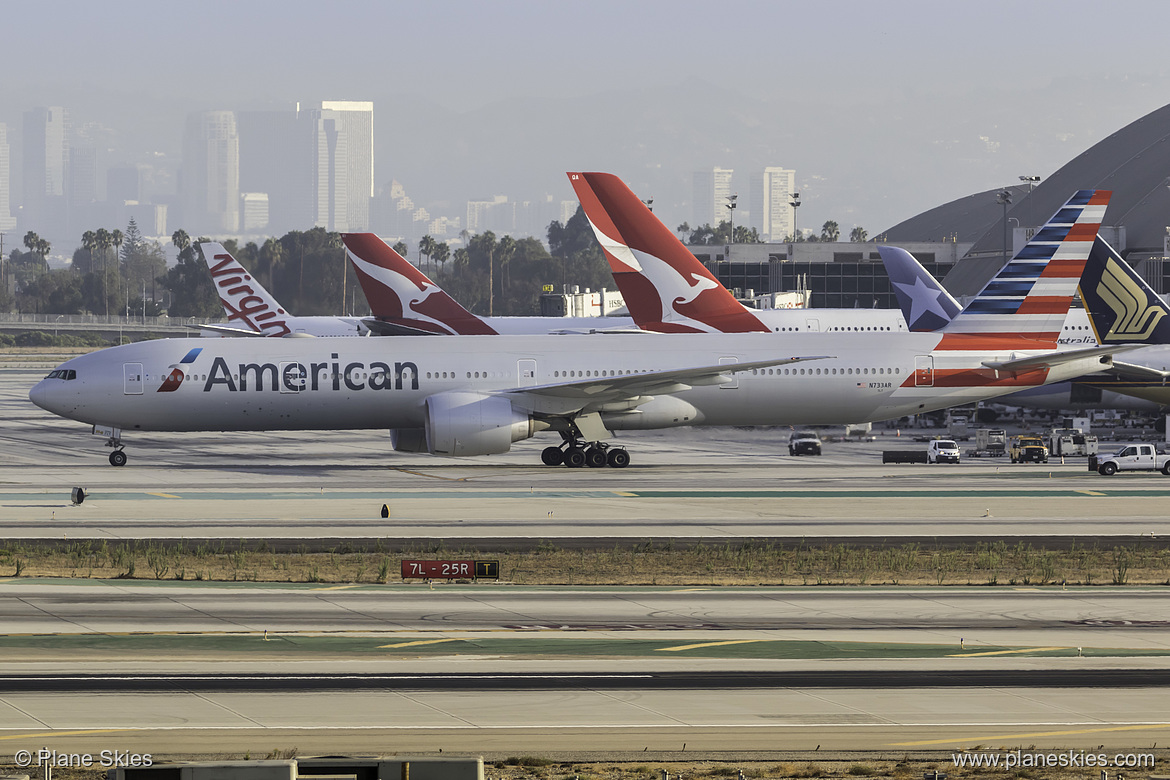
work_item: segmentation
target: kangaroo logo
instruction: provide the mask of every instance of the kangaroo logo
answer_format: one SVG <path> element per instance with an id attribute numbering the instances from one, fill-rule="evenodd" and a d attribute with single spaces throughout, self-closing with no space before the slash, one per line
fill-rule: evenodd
<path id="1" fill-rule="evenodd" d="M 1102 337 L 1102 341 L 1141 341 L 1147 339 L 1167 312 L 1163 306 L 1149 303 L 1147 296 L 1138 284 L 1117 265 L 1116 261 L 1110 257 L 1095 292 L 1113 309 L 1115 320 L 1109 331 Z"/>
<path id="2" fill-rule="evenodd" d="M 172 364 L 169 372 L 156 392 L 173 392 L 177 390 L 183 382 L 186 373 L 182 367 L 183 365 L 193 363 L 201 352 L 203 348 L 194 348 L 187 353 L 178 364 Z"/>

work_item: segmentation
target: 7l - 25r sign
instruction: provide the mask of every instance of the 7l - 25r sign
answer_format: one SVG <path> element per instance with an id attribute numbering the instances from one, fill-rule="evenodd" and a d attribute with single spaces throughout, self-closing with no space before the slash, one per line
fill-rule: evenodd
<path id="1" fill-rule="evenodd" d="M 403 579 L 454 579 L 458 578 L 499 579 L 499 561 L 447 560 L 401 560 L 401 575 Z"/>

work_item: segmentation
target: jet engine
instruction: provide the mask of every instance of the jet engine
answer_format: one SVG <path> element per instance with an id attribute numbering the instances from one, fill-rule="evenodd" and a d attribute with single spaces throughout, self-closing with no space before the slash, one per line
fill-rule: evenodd
<path id="1" fill-rule="evenodd" d="M 392 446 L 395 451 L 414 453 L 428 452 L 425 428 L 410 428 L 408 429 L 391 429 L 390 433 Z"/>
<path id="2" fill-rule="evenodd" d="M 538 430 L 548 426 L 536 422 L 525 413 L 516 411 L 508 399 L 469 392 L 447 392 L 430 396 L 426 400 L 425 428 L 427 449 L 433 454 L 464 456 L 498 454 L 510 451 L 510 443 L 531 437 Z"/>

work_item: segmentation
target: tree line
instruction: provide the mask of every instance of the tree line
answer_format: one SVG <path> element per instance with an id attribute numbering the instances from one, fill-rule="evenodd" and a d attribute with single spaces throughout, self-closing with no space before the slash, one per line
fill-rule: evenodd
<path id="1" fill-rule="evenodd" d="M 184 230 L 175 230 L 170 239 L 178 253 L 177 263 L 167 268 L 165 247 L 144 237 L 132 219 L 124 231 L 103 229 L 85 231 L 67 269 L 49 269 L 46 259 L 52 246 L 31 231 L 24 237 L 25 250 L 14 249 L 0 266 L 0 311 L 43 314 L 90 314 L 220 318 L 224 315 L 207 266 L 197 247 L 209 238 L 193 238 Z M 537 238 L 498 237 L 490 231 L 463 235 L 464 245 L 454 249 L 426 235 L 418 245 L 417 265 L 453 297 L 477 315 L 539 315 L 539 296 L 547 289 L 559 291 L 565 284 L 594 289 L 613 286 L 612 275 L 581 208 L 564 224 L 555 221 L 548 226 L 548 250 Z M 293 315 L 365 314 L 370 309 L 346 257 L 340 234 L 317 227 L 255 242 L 223 241 L 224 247 Z M 406 257 L 409 248 L 400 242 L 393 248 Z"/>
<path id="2" fill-rule="evenodd" d="M 732 232 L 730 222 L 724 219 L 715 228 L 708 224 L 693 228 L 687 221 L 676 227 L 676 233 L 683 242 L 689 245 L 715 245 L 731 243 L 730 238 Z M 836 242 L 840 240 L 840 229 L 837 221 L 829 220 L 823 224 L 820 234 L 793 237 L 792 233 L 783 238 L 783 242 Z M 758 244 L 763 242 L 756 228 L 741 226 L 734 227 L 735 244 Z M 868 239 L 868 233 L 863 227 L 855 226 L 851 231 L 849 241 L 855 243 L 865 243 Z"/>

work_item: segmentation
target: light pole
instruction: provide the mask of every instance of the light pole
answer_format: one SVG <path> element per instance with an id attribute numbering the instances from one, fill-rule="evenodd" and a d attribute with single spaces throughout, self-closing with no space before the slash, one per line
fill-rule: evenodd
<path id="1" fill-rule="evenodd" d="M 1001 204 L 1003 208 L 1003 236 L 1004 266 L 1008 261 L 1008 230 L 1007 207 L 1012 203 L 1012 194 L 1006 187 L 997 193 L 997 203 Z"/>
<path id="2" fill-rule="evenodd" d="M 799 192 L 790 193 L 790 205 L 793 209 L 793 238 L 794 242 L 799 241 L 799 236 L 797 224 L 797 211 L 801 203 Z"/>
<path id="3" fill-rule="evenodd" d="M 654 201 L 653 197 L 651 197 L 642 201 L 649 211 L 653 212 L 653 205 Z"/>
<path id="4" fill-rule="evenodd" d="M 728 203 L 726 206 L 729 209 L 730 239 L 729 243 L 734 244 L 734 211 L 737 206 L 738 195 L 734 194 L 727 197 Z"/>
<path id="5" fill-rule="evenodd" d="M 1018 177 L 1020 181 L 1025 182 L 1028 187 L 1028 195 L 1030 195 L 1035 185 L 1041 180 L 1041 176 L 1022 176 L 1024 175 Z M 1030 210 L 1030 204 L 1024 211 L 1024 216 L 1027 217 Z M 1030 236 L 1025 235 L 1030 241 Z"/>

